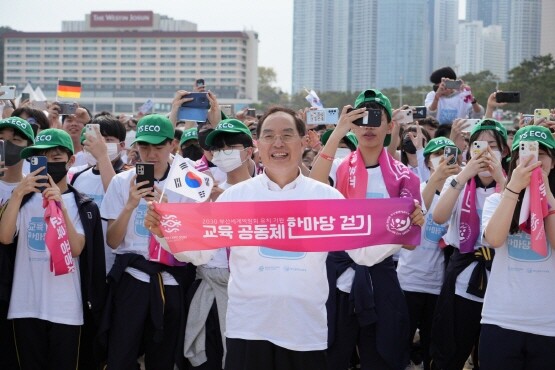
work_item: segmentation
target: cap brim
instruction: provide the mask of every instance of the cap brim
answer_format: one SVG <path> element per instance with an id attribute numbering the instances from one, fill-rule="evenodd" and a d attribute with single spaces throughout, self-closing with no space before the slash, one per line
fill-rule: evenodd
<path id="1" fill-rule="evenodd" d="M 169 139 L 169 138 L 159 136 L 149 135 L 143 135 L 135 139 L 131 145 L 135 144 L 136 143 L 143 143 L 155 145 L 161 144 L 163 142 Z"/>
<path id="2" fill-rule="evenodd" d="M 21 159 L 25 159 L 30 157 L 33 156 L 35 151 L 53 148 L 60 146 L 58 145 L 34 145 L 23 149 L 20 154 Z"/>
<path id="3" fill-rule="evenodd" d="M 14 130 L 16 130 L 26 138 L 34 142 L 34 137 L 30 137 L 27 133 L 20 128 L 15 125 L 6 123 L 2 124 L 0 124 L 0 129 L 5 128 L 11 128 Z"/>
<path id="4" fill-rule="evenodd" d="M 207 147 L 211 146 L 214 139 L 219 135 L 223 133 L 245 133 L 244 131 L 236 129 L 220 129 L 212 131 L 208 134 L 205 140 L 205 143 Z"/>

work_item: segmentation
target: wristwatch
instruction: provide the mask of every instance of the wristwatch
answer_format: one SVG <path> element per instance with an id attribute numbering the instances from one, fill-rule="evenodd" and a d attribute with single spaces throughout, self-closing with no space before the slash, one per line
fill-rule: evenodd
<path id="1" fill-rule="evenodd" d="M 464 182 L 463 184 L 459 184 L 459 182 L 455 179 L 457 178 L 453 178 L 450 183 L 450 186 L 455 189 L 458 190 L 462 190 L 464 187 Z"/>

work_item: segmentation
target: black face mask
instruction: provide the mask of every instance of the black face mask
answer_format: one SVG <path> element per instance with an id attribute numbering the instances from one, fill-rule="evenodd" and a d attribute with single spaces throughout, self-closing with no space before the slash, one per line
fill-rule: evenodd
<path id="1" fill-rule="evenodd" d="M 204 153 L 201 147 L 197 145 L 190 145 L 187 147 L 182 149 L 182 155 L 184 158 L 188 158 L 194 161 L 201 159 Z"/>
<path id="2" fill-rule="evenodd" d="M 11 141 L 7 140 L 4 142 L 5 160 L 5 166 L 9 167 L 13 166 L 17 164 L 22 160 L 20 156 L 21 151 L 25 148 L 14 144 Z"/>
<path id="3" fill-rule="evenodd" d="M 52 179 L 56 184 L 60 182 L 67 174 L 68 173 L 68 169 L 66 169 L 67 162 L 48 162 L 47 165 L 47 172 L 52 178 Z"/>
<path id="4" fill-rule="evenodd" d="M 413 143 L 410 137 L 406 136 L 403 141 L 402 144 L 402 150 L 408 154 L 416 154 L 416 148 Z"/>

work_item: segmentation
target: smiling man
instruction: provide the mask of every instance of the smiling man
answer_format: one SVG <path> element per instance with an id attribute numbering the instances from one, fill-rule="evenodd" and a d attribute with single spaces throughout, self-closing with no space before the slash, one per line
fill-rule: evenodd
<path id="1" fill-rule="evenodd" d="M 286 252 L 263 247 L 238 247 L 230 247 L 230 277 L 228 289 L 229 298 L 226 319 L 226 335 L 227 353 L 225 370 L 253 369 L 294 370 L 327 369 L 326 351 L 328 336 L 326 303 L 329 291 L 326 268 L 327 252 Z M 228 189 L 218 198 L 217 202 L 247 202 L 320 199 L 343 199 L 337 190 L 302 175 L 299 167 L 303 150 L 307 143 L 305 123 L 291 110 L 283 107 L 272 107 L 259 121 L 257 132 L 259 153 L 265 169 L 263 174 L 237 184 Z M 371 266 L 388 256 L 389 250 L 377 247 L 348 250 L 348 255 L 358 263 Z M 207 263 L 217 251 L 212 250 L 187 252 L 189 260 L 196 264 Z M 156 213 L 150 208 L 146 223 L 153 233 L 161 236 Z M 259 268 L 271 264 L 271 269 Z"/>

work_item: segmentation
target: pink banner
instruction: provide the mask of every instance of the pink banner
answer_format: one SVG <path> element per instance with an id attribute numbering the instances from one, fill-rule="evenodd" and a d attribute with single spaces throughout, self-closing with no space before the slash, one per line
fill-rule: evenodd
<path id="1" fill-rule="evenodd" d="M 192 203 L 169 203 L 155 204 L 156 211 L 162 216 L 161 228 L 165 238 L 173 253 L 191 250 L 205 250 L 233 246 L 260 246 L 287 251 L 310 252 L 322 252 L 346 250 L 382 244 L 420 245 L 420 226 L 411 225 L 410 215 L 414 209 L 414 201 L 408 198 L 389 199 L 302 200 L 298 201 L 251 202 Z"/>
<path id="2" fill-rule="evenodd" d="M 50 270 L 57 276 L 75 272 L 75 266 L 71 251 L 70 245 L 67 232 L 67 227 L 59 203 L 52 200 L 43 199 L 43 206 L 45 210 L 44 218 L 47 225 L 45 238 L 45 242 L 50 254 Z"/>

